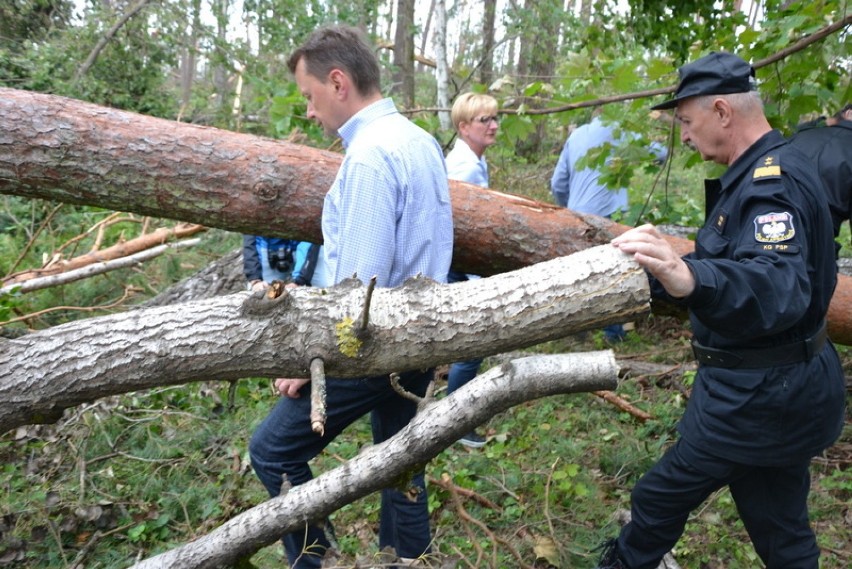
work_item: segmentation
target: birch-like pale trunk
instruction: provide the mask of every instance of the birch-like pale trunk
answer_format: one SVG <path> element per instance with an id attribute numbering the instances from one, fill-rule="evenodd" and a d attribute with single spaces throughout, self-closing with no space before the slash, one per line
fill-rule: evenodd
<path id="1" fill-rule="evenodd" d="M 449 86 L 449 68 L 447 58 L 446 33 L 447 29 L 446 0 L 435 0 L 435 26 L 434 43 L 436 66 L 436 105 L 442 109 L 450 109 Z M 449 131 L 452 127 L 450 113 L 446 111 L 439 111 L 438 116 L 441 127 L 444 131 Z"/>
<path id="2" fill-rule="evenodd" d="M 327 289 L 300 287 L 275 300 L 245 292 L 194 302 L 140 310 L 73 322 L 12 340 L 0 340 L 0 433 L 24 424 L 56 421 L 64 409 L 103 397 L 158 386 L 179 384 L 200 380 L 230 380 L 248 377 L 308 377 L 311 360 L 321 358 L 328 377 L 358 377 L 423 368 L 526 347 L 611 323 L 627 321 L 649 309 L 649 286 L 644 271 L 631 259 L 610 246 L 601 246 L 490 278 L 445 285 L 424 278 L 412 279 L 399 288 L 374 290 L 366 333 L 357 332 L 368 289 L 354 278 Z"/>

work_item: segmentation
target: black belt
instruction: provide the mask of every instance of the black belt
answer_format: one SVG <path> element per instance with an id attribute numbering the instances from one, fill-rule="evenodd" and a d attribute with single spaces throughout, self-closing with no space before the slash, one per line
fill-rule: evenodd
<path id="1" fill-rule="evenodd" d="M 759 348 L 729 349 L 725 350 L 706 347 L 693 340 L 692 347 L 694 355 L 699 364 L 718 367 L 752 369 L 792 364 L 808 361 L 821 351 L 827 338 L 827 329 L 824 321 L 819 330 L 813 335 L 805 340 L 773 347 Z"/>

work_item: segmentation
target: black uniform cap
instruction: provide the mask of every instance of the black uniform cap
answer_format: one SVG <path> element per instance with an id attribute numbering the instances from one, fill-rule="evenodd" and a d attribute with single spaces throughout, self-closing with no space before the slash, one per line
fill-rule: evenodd
<path id="1" fill-rule="evenodd" d="M 704 95 L 717 95 L 748 92 L 756 89 L 755 72 L 752 66 L 737 56 L 729 53 L 711 52 L 710 54 L 683 66 L 678 70 L 680 79 L 673 98 L 650 108 L 655 109 L 670 109 L 676 107 L 679 101 L 695 96 Z"/>

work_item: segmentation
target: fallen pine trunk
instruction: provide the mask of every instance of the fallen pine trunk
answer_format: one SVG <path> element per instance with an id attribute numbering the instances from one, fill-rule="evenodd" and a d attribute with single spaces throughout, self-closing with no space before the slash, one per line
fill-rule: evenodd
<path id="1" fill-rule="evenodd" d="M 144 116 L 57 96 L 0 88 L 0 193 L 96 206 L 191 222 L 246 233 L 293 238 L 317 242 L 321 241 L 320 218 L 323 199 L 342 160 L 342 155 L 277 140 Z M 471 274 L 494 275 L 605 243 L 629 228 L 595 216 L 583 216 L 561 207 L 452 180 L 450 184 L 455 226 L 454 268 Z M 852 278 L 841 276 L 828 314 L 830 338 L 837 343 L 852 345 Z M 682 254 L 693 249 L 691 240 L 672 237 L 671 241 Z"/>

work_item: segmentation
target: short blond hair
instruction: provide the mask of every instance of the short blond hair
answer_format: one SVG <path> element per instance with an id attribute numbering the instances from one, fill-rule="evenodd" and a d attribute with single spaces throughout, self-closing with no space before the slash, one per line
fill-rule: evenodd
<path id="1" fill-rule="evenodd" d="M 490 95 L 468 92 L 457 97 L 453 104 L 451 112 L 451 118 L 455 129 L 458 130 L 461 122 L 469 122 L 479 115 L 484 115 L 489 116 L 497 114 L 498 104 L 496 99 Z"/>

